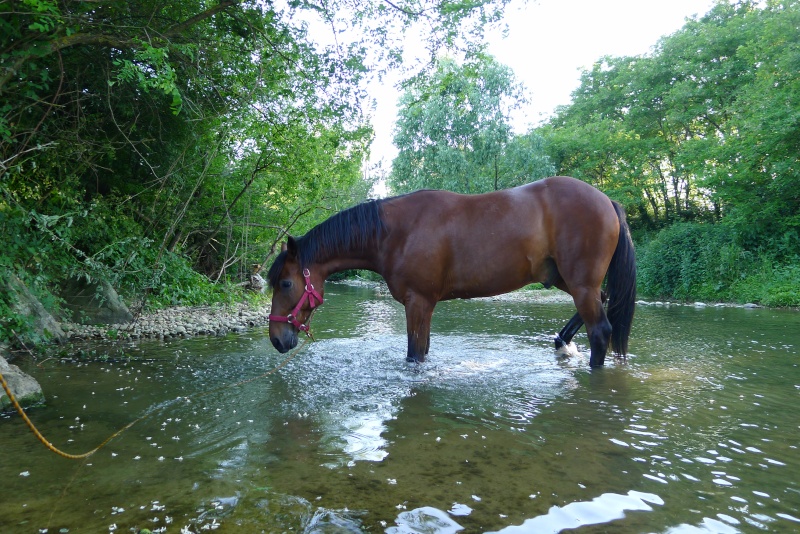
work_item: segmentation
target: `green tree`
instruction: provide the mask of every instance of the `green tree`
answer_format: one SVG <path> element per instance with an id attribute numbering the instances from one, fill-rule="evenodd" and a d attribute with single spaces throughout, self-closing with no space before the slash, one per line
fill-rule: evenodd
<path id="1" fill-rule="evenodd" d="M 665 229 L 653 239 L 645 238 L 641 250 L 643 288 L 687 298 L 691 295 L 725 295 L 730 299 L 742 294 L 764 302 L 787 304 L 800 301 L 800 292 L 785 291 L 785 285 L 765 282 L 778 272 L 796 279 L 795 265 L 800 254 L 800 175 L 798 171 L 800 143 L 800 84 L 796 75 L 800 62 L 797 28 L 800 24 L 800 2 L 720 1 L 704 16 L 688 21 L 677 33 L 663 38 L 649 56 L 602 59 L 582 75 L 581 85 L 573 94 L 573 104 L 565 107 L 540 131 L 548 141 L 547 148 L 560 173 L 573 174 L 597 185 L 625 204 L 635 231 Z M 675 251 L 688 244 L 696 248 L 703 242 L 704 251 L 690 250 L 680 256 L 680 268 L 663 261 L 665 249 Z"/>
<path id="2" fill-rule="evenodd" d="M 715 201 L 721 205 L 727 223 L 735 227 L 741 244 L 750 249 L 766 249 L 783 261 L 795 259 L 800 255 L 800 76 L 800 43 L 797 38 L 800 21 L 800 1 L 768 2 L 765 8 L 747 13 L 749 39 L 736 50 L 735 62 L 747 65 L 746 82 L 737 91 L 729 109 L 730 116 L 716 154 L 714 172 L 708 172 L 704 185 L 714 193 Z"/>
<path id="3" fill-rule="evenodd" d="M 442 46 L 469 48 L 478 42 L 461 36 L 480 34 L 486 22 L 497 20 L 505 0 L 425 2 L 293 1 L 282 5 L 242 0 L 168 2 L 105 0 L 96 1 L 12 0 L 0 3 L 0 251 L 0 269 L 15 272 L 44 292 L 65 276 L 104 277 L 136 292 L 148 287 L 151 295 L 177 293 L 176 287 L 201 283 L 186 267 L 188 261 L 213 280 L 236 279 L 269 256 L 286 232 L 301 232 L 333 211 L 365 198 L 370 185 L 360 174 L 372 133 L 363 110 L 364 80 L 377 59 L 399 60 L 402 30 L 423 26 L 431 53 Z M 320 44 L 312 37 L 308 20 L 321 17 L 336 38 L 332 44 Z"/>
<path id="4" fill-rule="evenodd" d="M 399 152 L 393 163 L 388 185 L 397 192 L 426 188 L 446 189 L 467 193 L 483 192 L 518 185 L 548 172 L 551 168 L 541 152 L 541 142 L 534 133 L 512 142 L 510 115 L 522 100 L 522 90 L 510 69 L 484 53 L 470 56 L 461 66 L 452 58 L 439 59 L 433 75 L 411 79 L 400 101 L 400 110 L 394 140 Z"/>
<path id="5" fill-rule="evenodd" d="M 560 172 L 574 174 L 612 192 L 648 227 L 655 228 L 681 220 L 719 220 L 736 212 L 747 218 L 748 196 L 780 190 L 781 194 L 763 198 L 772 214 L 761 219 L 788 223 L 787 215 L 796 204 L 795 197 L 785 187 L 796 182 L 790 169 L 796 130 L 797 89 L 793 73 L 796 66 L 797 47 L 791 38 L 798 18 L 798 2 L 770 3 L 763 7 L 754 2 L 718 3 L 707 15 L 687 22 L 681 30 L 662 39 L 651 55 L 639 57 L 603 58 L 582 75 L 580 87 L 573 93 L 573 103 L 563 108 L 541 132 L 548 138 L 550 153 Z M 763 181 L 770 172 L 763 172 L 766 164 L 782 171 L 778 180 Z M 777 127 L 765 127 L 773 121 Z"/>

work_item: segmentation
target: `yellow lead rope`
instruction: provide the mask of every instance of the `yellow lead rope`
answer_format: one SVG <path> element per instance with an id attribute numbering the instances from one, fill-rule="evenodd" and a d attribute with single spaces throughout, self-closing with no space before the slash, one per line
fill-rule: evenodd
<path id="1" fill-rule="evenodd" d="M 151 416 L 156 411 L 154 410 L 132 421 L 110 436 L 99 445 L 93 449 L 83 454 L 72 454 L 62 451 L 46 439 L 36 427 L 25 412 L 10 389 L 1 371 L 0 373 L 0 382 L 2 386 L 15 408 L 26 424 L 42 444 L 51 451 L 62 457 L 75 460 L 87 458 L 99 450 L 112 440 L 137 423 Z M 185 397 L 180 397 L 176 400 L 182 399 L 198 398 L 203 397 L 222 390 L 238 386 L 261 379 L 278 371 L 283 367 L 300 352 L 308 341 L 306 338 L 301 345 L 294 350 L 291 354 L 275 367 L 269 371 L 258 376 L 231 384 L 219 387 L 203 393 Z"/>

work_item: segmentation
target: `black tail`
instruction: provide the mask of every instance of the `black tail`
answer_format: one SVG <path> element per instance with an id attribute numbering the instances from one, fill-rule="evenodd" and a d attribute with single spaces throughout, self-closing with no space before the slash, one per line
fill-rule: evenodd
<path id="1" fill-rule="evenodd" d="M 636 290 L 636 271 L 635 252 L 624 210 L 617 202 L 612 202 L 620 223 L 620 231 L 617 246 L 609 266 L 606 289 L 608 296 L 607 316 L 612 326 L 611 344 L 615 354 L 623 356 L 627 354 L 628 342 L 635 310 Z"/>

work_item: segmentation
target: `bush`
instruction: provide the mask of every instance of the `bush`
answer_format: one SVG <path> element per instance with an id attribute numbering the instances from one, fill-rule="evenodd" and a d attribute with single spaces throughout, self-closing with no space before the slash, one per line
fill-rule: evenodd
<path id="1" fill-rule="evenodd" d="M 793 261 L 786 265 L 775 264 L 768 259 L 763 260 L 755 271 L 731 285 L 730 291 L 736 301 L 743 302 L 754 302 L 773 307 L 800 307 L 800 258 L 795 257 Z"/>
<path id="2" fill-rule="evenodd" d="M 243 299 L 258 300 L 259 296 L 254 293 L 244 291 L 240 285 L 226 281 L 213 282 L 204 275 L 194 270 L 189 259 L 180 254 L 166 252 L 157 260 L 157 250 L 153 247 L 142 249 L 130 263 L 122 281 L 123 295 L 130 301 L 136 301 L 146 294 L 146 305 L 155 308 L 170 306 L 194 306 L 215 303 L 233 304 Z"/>
<path id="3" fill-rule="evenodd" d="M 720 292 L 734 279 L 741 276 L 743 266 L 748 262 L 748 255 L 735 245 L 732 234 L 722 226 L 691 223 L 679 223 L 662 230 L 653 240 L 639 247 L 637 253 L 640 293 L 654 297 L 681 299 L 700 298 L 718 300 L 723 299 Z"/>
<path id="4" fill-rule="evenodd" d="M 797 257 L 791 258 L 789 262 L 780 262 L 763 250 L 754 252 L 745 249 L 737 243 L 735 232 L 727 226 L 695 223 L 679 223 L 662 230 L 652 240 L 637 247 L 638 289 L 641 295 L 657 298 L 671 298 L 679 300 L 696 300 L 750 302 L 758 303 L 768 306 L 800 306 L 800 267 Z"/>

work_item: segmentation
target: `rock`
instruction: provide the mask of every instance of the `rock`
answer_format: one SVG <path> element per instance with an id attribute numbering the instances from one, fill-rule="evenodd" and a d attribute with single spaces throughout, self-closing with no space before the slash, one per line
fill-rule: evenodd
<path id="1" fill-rule="evenodd" d="M 30 406 L 43 403 L 45 399 L 41 387 L 35 379 L 21 371 L 16 365 L 12 365 L 7 362 L 4 357 L 0 356 L 0 369 L 9 387 L 19 403 L 24 407 Z M 12 406 L 11 400 L 2 388 L 0 388 L 0 412 Z"/>
<path id="2" fill-rule="evenodd" d="M 743 305 L 743 307 L 749 309 L 760 308 L 761 306 L 757 305 L 759 304 L 751 303 L 747 303 Z"/>
<path id="3" fill-rule="evenodd" d="M 33 296 L 25 285 L 18 277 L 12 275 L 7 279 L 6 284 L 9 294 L 13 296 L 12 301 L 12 308 L 21 315 L 27 316 L 33 318 L 33 325 L 35 332 L 40 338 L 51 339 L 61 343 L 68 338 L 56 320 L 44 307 L 37 298 Z M 40 339 L 23 339 L 24 342 L 34 344 L 42 340 Z"/>
<path id="4" fill-rule="evenodd" d="M 260 264 L 254 264 L 252 267 L 252 272 L 249 281 L 245 285 L 246 288 L 252 291 L 263 293 L 265 290 L 267 284 L 263 277 L 259 273 L 261 266 Z"/>
<path id="5" fill-rule="evenodd" d="M 126 323 L 132 320 L 133 316 L 127 307 L 114 289 L 107 281 L 101 280 L 93 282 L 87 282 L 83 279 L 71 278 L 66 281 L 61 289 L 61 296 L 65 302 L 65 306 L 70 312 L 72 321 L 81 324 L 117 324 Z"/>

